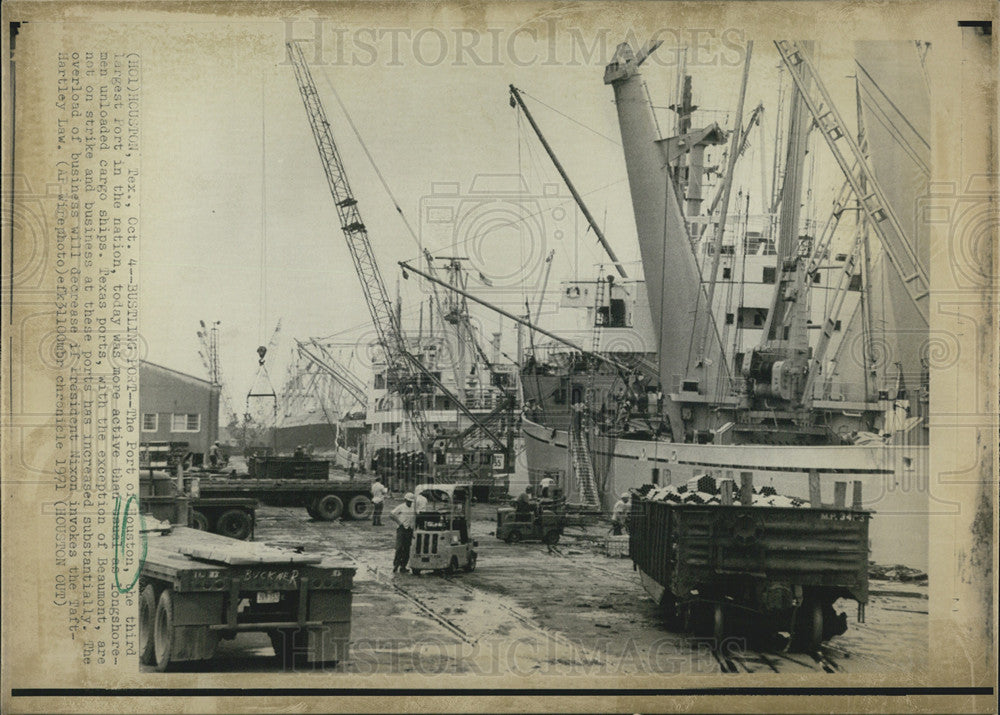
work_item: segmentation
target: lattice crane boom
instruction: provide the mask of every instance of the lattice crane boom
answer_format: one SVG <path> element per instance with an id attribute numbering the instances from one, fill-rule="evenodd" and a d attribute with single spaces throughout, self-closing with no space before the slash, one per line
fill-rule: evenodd
<path id="1" fill-rule="evenodd" d="M 286 47 L 321 160 L 329 189 L 333 198 L 350 254 L 362 288 L 368 309 L 387 363 L 388 375 L 401 388 L 399 392 L 404 408 L 425 450 L 431 437 L 419 405 L 413 398 L 419 399 L 419 395 L 407 394 L 409 390 L 417 390 L 420 383 L 416 370 L 406 357 L 408 353 L 402 330 L 375 258 L 369 236 L 350 186 L 347 175 L 316 87 L 301 49 L 295 42 L 288 42 Z"/>

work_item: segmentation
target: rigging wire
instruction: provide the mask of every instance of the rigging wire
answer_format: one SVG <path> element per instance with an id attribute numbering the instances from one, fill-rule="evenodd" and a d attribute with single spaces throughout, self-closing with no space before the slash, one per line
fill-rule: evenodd
<path id="1" fill-rule="evenodd" d="M 395 209 L 411 237 L 417 245 L 421 245 L 419 238 L 410 223 L 368 147 L 356 125 L 350 113 L 330 79 L 329 75 L 324 69 L 323 74 L 324 80 L 339 106 L 343 114 L 375 172 L 386 193 L 392 202 Z"/>
<path id="2" fill-rule="evenodd" d="M 621 143 L 617 140 L 602 133 L 554 107 L 547 104 L 541 100 L 522 89 L 518 88 L 521 94 L 529 97 L 543 106 L 585 129 L 590 132 L 595 134 L 620 147 Z"/>

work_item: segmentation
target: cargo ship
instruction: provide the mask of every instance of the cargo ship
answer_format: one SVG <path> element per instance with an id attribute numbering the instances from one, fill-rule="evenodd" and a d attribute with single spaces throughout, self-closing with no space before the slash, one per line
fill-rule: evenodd
<path id="1" fill-rule="evenodd" d="M 775 42 L 788 88 L 777 114 L 771 202 L 758 217 L 730 201 L 732 174 L 747 134 L 741 125 L 742 94 L 733 130 L 694 125 L 688 77 L 673 109 L 678 115 L 675 135 L 662 138 L 639 67 L 656 48 L 620 45 L 603 78 L 614 94 L 644 279 L 611 274 L 562 286 L 561 324 L 577 321 L 591 331 L 592 343 L 580 352 L 541 342 L 522 364 L 523 413 L 522 426 L 529 480 L 558 478 L 571 500 L 608 510 L 622 491 L 644 485 L 680 484 L 705 473 L 721 478 L 751 471 L 755 485 L 773 485 L 780 493 L 809 498 L 809 482 L 820 483 L 820 498 L 832 504 L 835 480 L 861 481 L 867 508 L 877 512 L 870 533 L 873 560 L 927 568 L 927 517 L 931 510 L 927 419 L 929 372 L 928 290 L 929 239 L 912 208 L 930 180 L 930 100 L 924 73 L 927 46 L 920 43 L 863 42 L 855 46 L 856 127 L 849 128 L 815 68 L 812 43 Z M 828 218 L 809 222 L 801 216 L 806 184 L 814 173 L 807 153 L 836 158 L 843 186 Z M 705 149 L 725 143 L 727 164 L 711 201 L 704 199 Z"/>

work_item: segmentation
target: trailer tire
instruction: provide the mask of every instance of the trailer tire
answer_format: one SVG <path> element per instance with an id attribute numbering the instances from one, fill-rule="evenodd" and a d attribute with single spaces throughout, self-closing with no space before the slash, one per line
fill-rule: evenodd
<path id="1" fill-rule="evenodd" d="M 315 510 L 319 519 L 326 521 L 334 521 L 342 515 L 344 506 L 340 497 L 334 494 L 327 494 L 319 498 L 315 503 Z"/>
<path id="2" fill-rule="evenodd" d="M 520 531 L 516 529 L 513 529 L 505 536 L 504 541 L 509 544 L 513 544 L 518 543 L 521 539 L 521 535 Z"/>
<path id="3" fill-rule="evenodd" d="M 155 661 L 155 648 L 154 633 L 157 604 L 155 589 L 152 584 L 148 584 L 141 590 L 139 609 L 139 641 L 138 646 L 140 663 L 144 665 L 153 665 Z"/>
<path id="4" fill-rule="evenodd" d="M 308 514 L 312 519 L 319 520 L 320 518 L 318 513 L 316 510 L 315 505 L 311 500 L 305 507 Z"/>
<path id="5" fill-rule="evenodd" d="M 237 509 L 233 509 L 223 513 L 218 519 L 216 523 L 216 531 L 221 535 L 240 540 L 244 540 L 248 538 L 252 532 L 253 522 L 251 517 L 247 512 Z"/>
<path id="6" fill-rule="evenodd" d="M 350 499 L 347 506 L 347 513 L 349 518 L 355 520 L 364 520 L 371 516 L 374 506 L 371 500 L 363 494 L 359 494 Z"/>
<path id="7" fill-rule="evenodd" d="M 295 647 L 296 636 L 298 629 L 291 628 L 271 631 L 267 632 L 271 643 L 282 669 L 287 670 L 298 670 L 307 663 L 306 654 Z"/>
<path id="8" fill-rule="evenodd" d="M 208 518 L 204 513 L 198 510 L 192 510 L 189 525 L 192 528 L 198 530 L 208 531 L 210 527 Z"/>
<path id="9" fill-rule="evenodd" d="M 173 604 L 172 589 L 167 588 L 160 594 L 157 604 L 155 615 L 154 632 L 155 666 L 157 671 L 164 672 L 171 667 L 171 657 L 175 635 L 173 620 Z"/>

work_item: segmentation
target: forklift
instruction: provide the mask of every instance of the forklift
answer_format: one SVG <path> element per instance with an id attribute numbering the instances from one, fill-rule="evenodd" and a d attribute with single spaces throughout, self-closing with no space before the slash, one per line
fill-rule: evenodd
<path id="1" fill-rule="evenodd" d="M 559 543 L 566 522 L 563 507 L 565 500 L 560 489 L 552 487 L 543 491 L 544 496 L 535 502 L 533 511 L 526 513 L 518 513 L 514 507 L 502 507 L 497 509 L 497 522 L 495 534 L 497 538 L 511 544 L 526 540 L 540 541 L 551 547 Z"/>
<path id="2" fill-rule="evenodd" d="M 453 574 L 460 570 L 471 572 L 476 568 L 478 542 L 470 539 L 471 509 L 471 499 L 472 493 L 470 484 L 422 484 L 415 487 L 416 522 L 409 563 L 409 567 L 414 574 L 430 571 Z"/>

